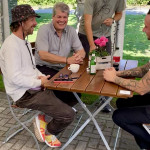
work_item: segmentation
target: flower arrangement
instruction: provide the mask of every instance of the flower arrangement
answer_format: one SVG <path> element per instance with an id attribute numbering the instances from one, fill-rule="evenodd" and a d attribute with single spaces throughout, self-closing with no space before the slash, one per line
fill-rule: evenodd
<path id="1" fill-rule="evenodd" d="M 95 55 L 101 57 L 108 56 L 109 54 L 106 50 L 106 44 L 108 41 L 108 39 L 104 36 L 103 36 L 99 38 L 94 41 L 97 47 L 95 50 Z"/>

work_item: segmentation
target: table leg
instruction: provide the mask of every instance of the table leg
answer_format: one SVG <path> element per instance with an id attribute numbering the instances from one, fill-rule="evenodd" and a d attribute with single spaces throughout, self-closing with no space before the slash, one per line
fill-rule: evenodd
<path id="1" fill-rule="evenodd" d="M 97 122 L 94 117 L 112 100 L 112 97 L 109 97 L 107 101 L 106 99 L 106 102 L 102 104 L 103 105 L 99 107 L 93 114 L 88 110 L 86 106 L 81 100 L 77 94 L 78 93 L 74 92 L 73 93 L 82 107 L 87 113 L 90 117 L 86 120 L 83 124 L 74 134 L 70 139 L 69 137 L 69 140 L 64 144 L 62 148 L 60 148 L 60 150 L 64 150 L 72 141 L 85 127 L 91 120 L 93 121 L 95 126 L 98 131 L 98 132 L 100 135 L 100 136 L 102 139 L 107 149 L 107 150 L 111 150 L 101 130 Z"/>
<path id="2" fill-rule="evenodd" d="M 85 127 L 91 120 L 91 118 L 88 118 L 84 123 L 74 134 L 70 139 L 69 137 L 69 140 L 64 144 L 62 148 L 60 148 L 60 150 L 64 150 L 72 141 Z"/>

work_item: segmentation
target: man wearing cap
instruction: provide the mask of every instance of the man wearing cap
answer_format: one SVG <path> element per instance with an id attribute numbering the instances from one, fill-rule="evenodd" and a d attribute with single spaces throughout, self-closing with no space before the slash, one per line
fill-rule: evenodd
<path id="1" fill-rule="evenodd" d="M 13 99 L 17 106 L 23 108 L 27 108 L 35 110 L 39 110 L 47 115 L 52 117 L 52 120 L 48 122 L 45 121 L 45 115 L 40 115 L 35 118 L 34 125 L 36 135 L 38 139 L 42 142 L 44 142 L 51 147 L 57 147 L 61 146 L 60 141 L 54 136 L 62 131 L 73 121 L 75 113 L 73 109 L 55 96 L 55 94 L 50 90 L 42 90 L 43 85 L 47 82 L 50 75 L 46 76 L 39 71 L 35 66 L 35 62 L 30 43 L 24 39 L 29 35 L 33 33 L 33 31 L 37 24 L 36 17 L 41 17 L 35 13 L 31 6 L 26 4 L 24 5 L 19 5 L 13 8 L 11 12 L 12 14 L 12 21 L 10 26 L 12 33 L 4 42 L 0 51 L 0 66 L 3 74 L 6 91 L 11 98 Z"/>

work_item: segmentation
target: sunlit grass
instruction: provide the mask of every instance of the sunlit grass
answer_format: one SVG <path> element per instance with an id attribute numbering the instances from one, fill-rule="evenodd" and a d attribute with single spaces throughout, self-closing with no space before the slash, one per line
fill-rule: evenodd
<path id="1" fill-rule="evenodd" d="M 126 59 L 135 59 L 139 61 L 139 66 L 140 66 L 148 62 L 150 58 L 150 41 L 148 41 L 146 36 L 144 32 L 142 32 L 144 25 L 144 21 L 145 15 L 126 15 L 125 31 L 124 42 L 123 58 Z"/>

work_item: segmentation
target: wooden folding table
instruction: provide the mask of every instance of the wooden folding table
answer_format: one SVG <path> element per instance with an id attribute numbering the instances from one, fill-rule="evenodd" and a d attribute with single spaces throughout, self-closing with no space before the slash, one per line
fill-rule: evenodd
<path id="1" fill-rule="evenodd" d="M 83 64 L 81 65 L 79 71 L 76 73 L 71 73 L 70 69 L 69 71 L 68 69 L 68 65 L 61 70 L 54 76 L 52 77 L 48 83 L 44 85 L 46 88 L 54 90 L 67 91 L 73 92 L 79 103 L 89 116 L 89 117 L 83 124 L 74 134 L 63 146 L 61 149 L 62 150 L 68 146 L 71 141 L 81 132 L 88 123 L 92 120 L 105 145 L 107 149 L 108 150 L 110 150 L 110 148 L 102 132 L 100 127 L 95 119 L 95 117 L 112 99 L 112 97 L 123 98 L 133 97 L 133 92 L 130 92 L 130 94 L 122 94 L 121 95 L 120 90 L 128 91 L 128 90 L 117 85 L 113 83 L 107 82 L 104 80 L 103 75 L 103 70 L 98 70 L 96 74 L 97 75 L 91 75 L 86 71 L 87 65 L 88 67 L 88 62 L 85 60 Z M 98 95 L 104 96 L 108 96 L 108 98 L 94 113 L 90 112 L 90 111 L 82 101 L 78 95 L 76 94 L 78 93 L 84 93 Z M 125 70 L 137 67 L 138 61 L 134 60 L 121 60 L 120 63 L 119 70 Z M 75 81 L 72 83 L 54 83 L 54 79 L 58 78 L 60 74 L 65 74 L 69 75 L 70 78 L 78 77 L 78 79 L 72 79 Z"/>

